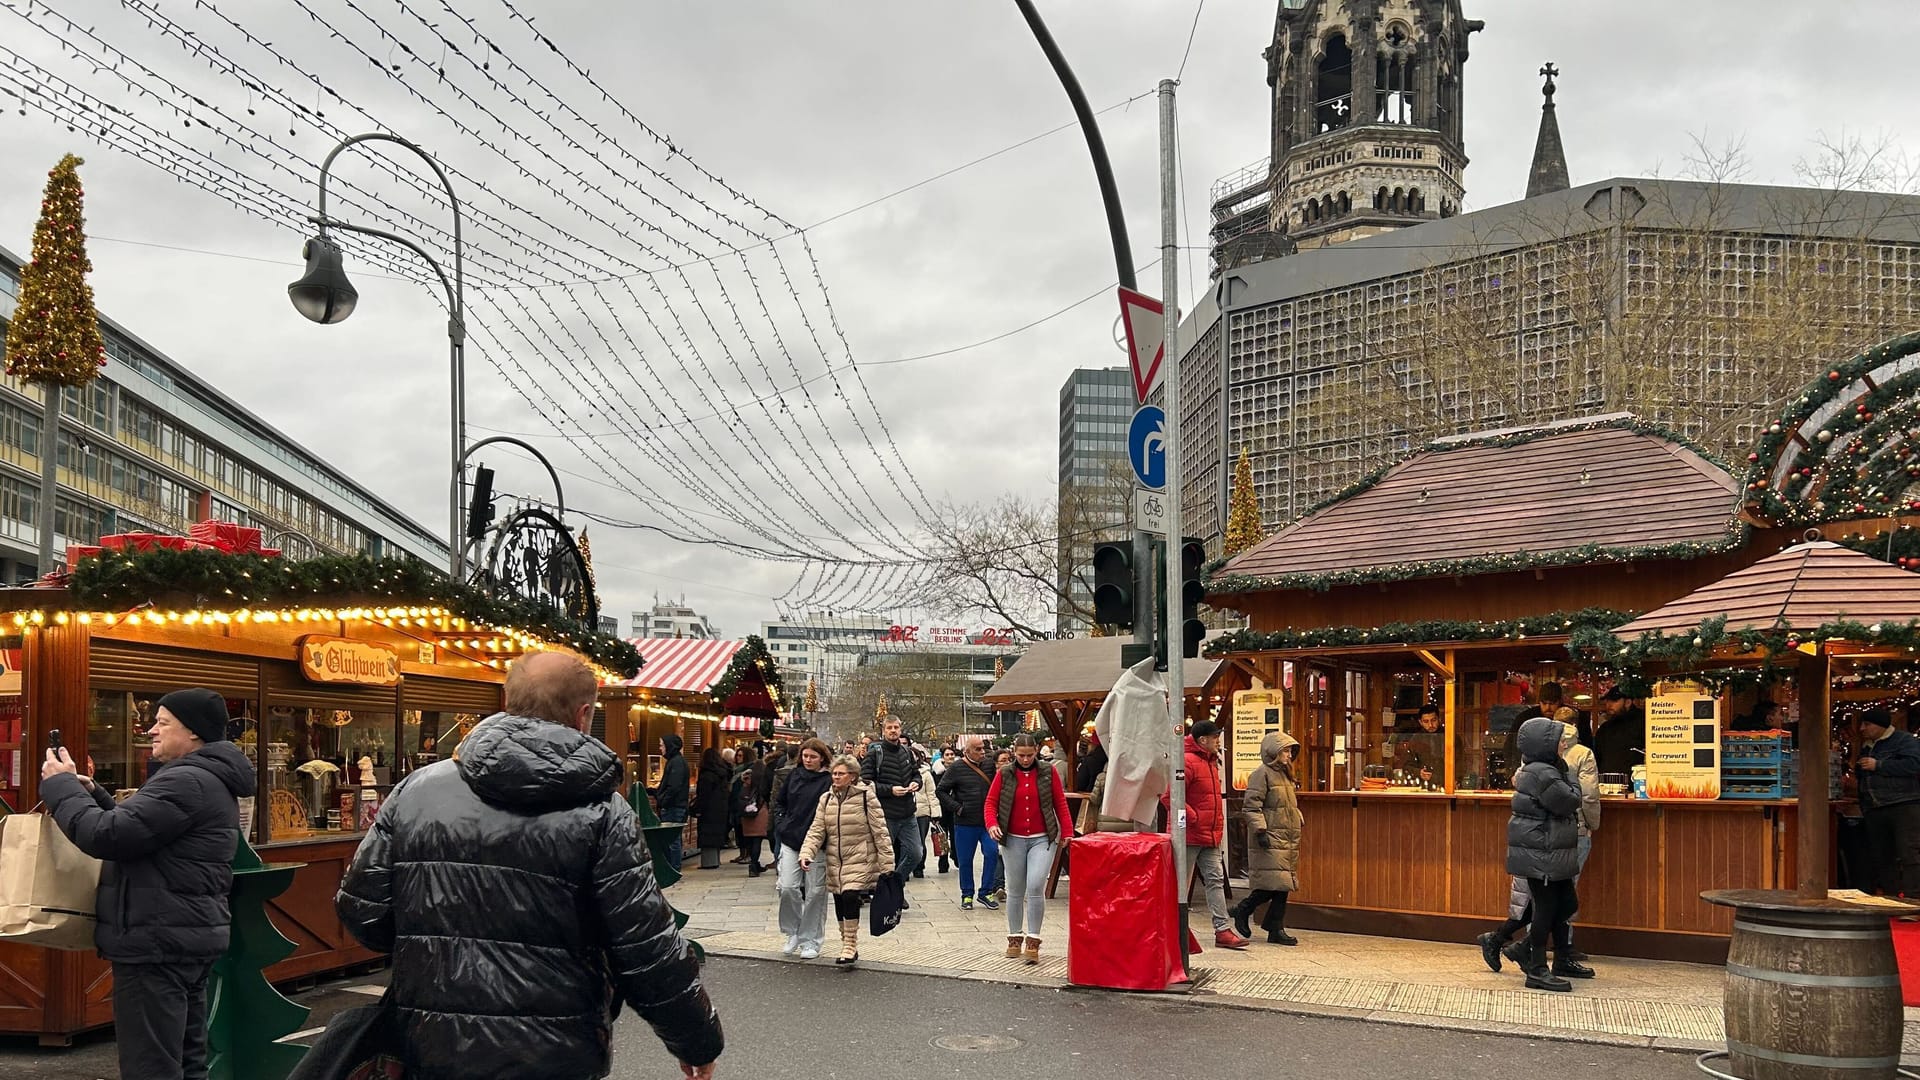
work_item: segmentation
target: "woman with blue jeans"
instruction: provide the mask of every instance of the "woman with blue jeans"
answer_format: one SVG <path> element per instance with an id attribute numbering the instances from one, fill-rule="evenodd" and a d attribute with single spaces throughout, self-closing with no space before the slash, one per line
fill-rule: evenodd
<path id="1" fill-rule="evenodd" d="M 1009 958 L 1023 957 L 1028 964 L 1038 963 L 1044 910 L 1046 878 L 1060 843 L 1072 836 L 1071 811 L 1055 769 L 1040 766 L 1038 743 L 1031 734 L 1023 733 L 1014 738 L 1012 763 L 999 771 L 990 788 L 985 807 L 988 834 L 1000 847 L 1007 885 L 1008 943 L 1005 955 Z"/>

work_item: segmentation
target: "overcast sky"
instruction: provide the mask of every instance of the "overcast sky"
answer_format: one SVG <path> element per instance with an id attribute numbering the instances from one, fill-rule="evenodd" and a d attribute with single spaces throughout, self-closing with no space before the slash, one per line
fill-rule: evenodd
<path id="1" fill-rule="evenodd" d="M 912 4 L 863 0 L 622 5 L 526 0 L 542 32 L 632 111 L 700 164 L 784 219 L 805 227 L 1070 121 L 1069 106 L 1012 3 Z M 433 529 L 443 528 L 447 434 L 444 318 L 425 289 L 359 269 L 360 309 L 348 323 L 318 328 L 290 310 L 283 288 L 298 272 L 299 237 L 38 115 L 0 114 L 0 244 L 26 255 L 46 170 L 65 151 L 81 152 L 99 308 Z M 1901 84 L 1911 0 L 1816 6 L 1779 0 L 1625 0 L 1604 5 L 1478 0 L 1465 13 L 1483 20 L 1464 79 L 1468 210 L 1511 201 L 1522 192 L 1538 119 L 1540 63 L 1560 66 L 1559 116 L 1573 181 L 1684 171 L 1693 136 L 1744 141 L 1753 182 L 1790 183 L 1817 134 L 1904 138 Z M 1113 283 L 1113 262 L 1087 154 L 1071 128 L 807 231 L 853 357 L 864 365 L 969 346 L 1048 316 Z M 493 369 L 509 347 L 468 361 L 470 435 L 529 431 L 568 473 L 568 502 L 616 518 L 758 542 L 738 517 L 763 522 L 781 514 L 798 532 L 823 533 L 783 492 L 818 493 L 822 475 L 872 496 L 867 522 L 844 521 L 848 547 L 904 546 L 918 494 L 884 453 L 870 459 L 855 418 L 875 422 L 859 396 L 824 422 L 857 461 L 806 468 L 760 424 L 754 446 L 726 418 L 700 422 L 720 461 L 683 438 L 649 459 L 625 442 L 564 440 Z M 931 501 L 1048 496 L 1057 471 L 1057 389 L 1074 367 L 1122 364 L 1105 295 L 1023 332 L 945 356 L 869 367 L 863 379 L 909 470 Z M 1207 0 L 1179 88 L 1189 244 L 1204 245 L 1206 192 L 1217 178 L 1265 157 L 1269 115 L 1261 52 L 1272 35 L 1274 0 Z M 544 213 L 564 202 L 553 190 L 533 190 L 412 98 L 382 69 L 342 52 L 306 11 L 373 38 L 346 0 L 226 0 L 216 6 L 404 135 Z M 597 524 L 590 529 L 606 612 L 620 615 L 680 593 L 734 636 L 755 631 L 794 580 L 795 567 Z M 1096 109 L 1145 93 L 1179 69 L 1196 9 L 1191 0 L 1041 3 Z M 109 0 L 65 0 L 56 7 L 103 38 L 209 97 L 231 117 L 266 105 Z M 1140 265 L 1158 257 L 1156 112 L 1150 96 L 1101 117 Z M 458 0 L 453 7 L 491 28 L 504 50 L 610 130 L 620 117 L 491 0 Z M 0 43 L 114 102 L 112 77 L 0 11 Z M 635 494 L 631 479 L 685 469 L 746 477 L 727 515 L 669 480 L 665 507 Z M 235 46 L 232 54 L 319 108 L 329 107 L 297 73 Z M 296 122 L 291 167 L 308 176 L 331 141 Z M 541 491 L 533 466 L 489 455 L 508 491 Z M 750 356 L 734 397 L 784 387 L 784 359 L 763 379 Z M 632 417 L 671 413 L 628 371 Z M 401 34 L 400 0 L 357 0 L 358 7 Z M 1183 293 L 1207 270 L 1204 250 L 1182 253 Z M 610 366 L 632 355 L 588 340 L 576 347 Z M 812 273 L 799 246 L 775 246 L 797 278 Z M 207 10 L 177 6 L 181 22 L 218 29 Z M 629 123 L 627 151 L 664 162 Z M 824 300 L 802 279 L 803 309 L 824 316 Z M 433 0 L 412 0 L 445 28 L 456 24 Z M 779 289 L 771 261 L 748 267 Z M 555 315 L 552 329 L 599 329 Z M 443 222 L 445 211 L 420 201 L 421 217 Z M 597 413 L 577 434 L 616 422 Z M 483 84 L 448 65 L 454 83 Z M 618 251 L 617 236 L 588 237 Z M 1157 266 L 1141 279 L 1157 293 Z"/>

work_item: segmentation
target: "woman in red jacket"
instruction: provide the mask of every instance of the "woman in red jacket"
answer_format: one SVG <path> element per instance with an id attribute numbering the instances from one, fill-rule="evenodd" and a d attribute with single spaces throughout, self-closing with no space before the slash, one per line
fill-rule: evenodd
<path id="1" fill-rule="evenodd" d="M 1005 957 L 1023 957 L 1029 965 L 1038 963 L 1044 907 L 1044 885 L 1059 844 L 1072 836 L 1071 811 L 1056 771 L 1039 763 L 1039 748 L 1033 736 L 1024 732 L 1013 739 L 1013 762 L 999 771 L 990 787 L 984 810 L 989 835 L 999 844 L 1007 883 L 1008 942 Z"/>

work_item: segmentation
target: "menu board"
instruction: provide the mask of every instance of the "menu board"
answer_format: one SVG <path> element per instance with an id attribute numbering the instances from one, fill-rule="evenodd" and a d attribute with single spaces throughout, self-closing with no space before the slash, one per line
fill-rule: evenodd
<path id="1" fill-rule="evenodd" d="M 1285 690 L 1245 690 L 1234 693 L 1231 743 L 1232 785 L 1235 790 L 1244 790 L 1253 772 L 1262 765 L 1260 747 L 1266 735 L 1281 732 L 1284 726 Z"/>
<path id="2" fill-rule="evenodd" d="M 1720 797 L 1720 742 L 1719 699 L 1690 691 L 1675 691 L 1646 699 L 1646 787 L 1648 798 L 1714 800 Z"/>

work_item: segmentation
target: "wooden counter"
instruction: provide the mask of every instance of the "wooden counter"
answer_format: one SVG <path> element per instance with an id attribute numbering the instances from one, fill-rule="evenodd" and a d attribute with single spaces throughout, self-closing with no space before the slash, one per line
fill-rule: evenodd
<path id="1" fill-rule="evenodd" d="M 112 980 L 109 965 L 90 952 L 65 952 L 0 942 L 0 1034 L 37 1036 L 42 1045 L 66 1045 L 74 1034 L 112 1024 L 111 994 Z M 267 904 L 272 923 L 297 946 L 293 955 L 267 969 L 268 980 L 282 984 L 383 959 L 354 941 L 334 913 L 334 895 L 359 843 L 358 835 L 263 846 L 259 853 L 268 863 L 301 863 L 288 890 Z"/>
<path id="2" fill-rule="evenodd" d="M 1301 793 L 1299 799 L 1305 821 L 1298 890 L 1289 908 L 1289 923 L 1306 928 L 1467 942 L 1505 917 L 1510 883 L 1504 866 L 1510 793 Z M 1698 899 L 1708 889 L 1789 887 L 1795 878 L 1795 807 L 1793 801 L 1725 800 L 1702 802 L 1608 798 L 1580 886 L 1579 941 L 1591 953 L 1723 963 L 1733 914 Z"/>

